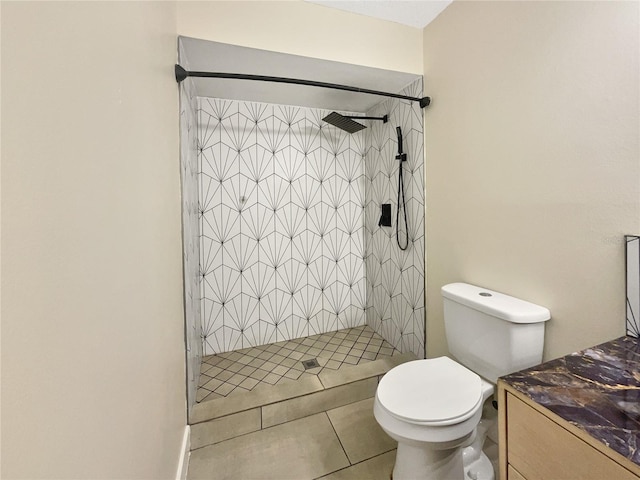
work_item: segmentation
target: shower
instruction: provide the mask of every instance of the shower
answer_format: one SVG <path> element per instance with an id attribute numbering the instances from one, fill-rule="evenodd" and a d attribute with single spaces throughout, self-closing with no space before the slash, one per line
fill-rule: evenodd
<path id="1" fill-rule="evenodd" d="M 185 229 L 186 259 L 196 259 L 187 278 L 199 278 L 187 293 L 189 314 L 198 324 L 197 329 L 189 322 L 187 333 L 193 338 L 188 351 L 190 406 L 259 386 L 292 380 L 303 360 L 326 358 L 325 352 L 307 351 L 294 365 L 288 358 L 254 359 L 253 364 L 229 378 L 199 362 L 200 358 L 213 358 L 255 348 L 266 350 L 278 342 L 291 342 L 353 328 L 368 327 L 394 349 L 424 357 L 424 275 L 422 110 L 431 100 L 422 96 L 422 79 L 414 79 L 395 94 L 317 82 L 255 75 L 189 72 L 176 65 L 176 78 L 181 84 L 181 126 L 186 172 L 198 171 L 198 176 L 184 175 L 187 211 L 195 212 Z M 403 182 L 398 198 L 402 203 L 406 187 L 406 213 L 411 241 L 406 253 L 395 246 L 397 236 L 405 247 L 403 212 L 396 214 L 402 231 L 377 227 L 380 203 L 392 203 L 399 181 L 394 169 L 404 164 Z M 351 91 L 351 96 L 320 94 L 318 105 L 290 103 L 284 88 L 274 87 L 279 101 L 262 103 L 249 84 L 263 86 L 267 82 L 303 85 L 292 89 L 292 103 L 314 87 Z M 225 83 L 246 83 L 248 94 L 244 101 L 224 98 Z M 332 362 L 314 368 L 337 368 L 355 359 L 332 351 Z M 212 79 L 212 93 L 199 96 L 197 90 L 202 78 Z M 397 125 L 402 125 L 405 145 L 397 143 Z M 365 97 L 374 95 L 391 98 L 376 100 Z M 396 154 L 409 161 L 396 163 Z M 362 102 L 351 100 L 363 96 Z"/>

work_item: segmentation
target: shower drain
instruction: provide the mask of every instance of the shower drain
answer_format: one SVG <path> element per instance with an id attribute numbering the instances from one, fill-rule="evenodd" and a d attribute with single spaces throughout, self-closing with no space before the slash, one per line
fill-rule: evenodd
<path id="1" fill-rule="evenodd" d="M 307 360 L 301 362 L 306 370 L 313 368 L 320 367 L 320 366 L 316 358 L 311 359 Z"/>

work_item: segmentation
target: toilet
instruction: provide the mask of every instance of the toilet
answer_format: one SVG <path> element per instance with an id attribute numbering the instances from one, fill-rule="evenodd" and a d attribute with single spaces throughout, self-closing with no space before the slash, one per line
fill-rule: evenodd
<path id="1" fill-rule="evenodd" d="M 454 283 L 442 287 L 445 328 L 448 346 L 453 359 L 446 356 L 408 362 L 391 369 L 379 382 L 374 403 L 374 416 L 384 431 L 398 443 L 392 480 L 491 480 L 495 478 L 492 465 L 482 450 L 487 430 L 491 427 L 491 421 L 481 420 L 485 403 L 493 394 L 498 377 L 541 363 L 544 338 L 544 323 L 551 317 L 548 309 L 513 297 L 465 283 Z"/>

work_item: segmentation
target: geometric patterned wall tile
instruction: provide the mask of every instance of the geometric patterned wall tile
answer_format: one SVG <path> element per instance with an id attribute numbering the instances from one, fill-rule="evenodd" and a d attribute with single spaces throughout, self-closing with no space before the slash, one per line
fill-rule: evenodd
<path id="1" fill-rule="evenodd" d="M 417 103 L 395 99 L 386 99 L 368 112 L 368 116 L 390 115 L 388 123 L 375 122 L 366 129 L 366 157 L 364 170 L 365 194 L 364 213 L 366 288 L 367 292 L 366 317 L 367 324 L 396 348 L 403 352 L 411 351 L 422 359 L 425 355 L 425 344 L 424 331 L 425 326 L 424 291 L 425 280 L 424 245 L 424 148 L 422 111 Z M 395 158 L 398 149 L 396 129 L 397 125 L 402 128 L 404 150 L 408 158 L 402 165 L 404 182 L 408 231 L 405 233 L 402 209 L 400 215 L 402 244 L 408 239 L 408 248 L 403 252 L 396 243 L 396 212 L 398 201 L 398 175 L 399 163 Z M 377 227 L 382 203 L 390 203 L 392 207 L 392 227 Z M 422 80 L 418 80 L 402 90 L 404 95 L 422 96 Z"/>
<path id="2" fill-rule="evenodd" d="M 365 203 L 364 158 L 367 150 L 364 133 L 350 135 L 321 121 L 328 111 L 297 107 L 207 98 L 200 98 L 198 112 L 198 153 L 200 168 L 200 254 L 202 286 L 202 342 L 205 355 L 220 352 L 315 334 L 365 324 L 366 294 L 364 259 L 364 211 Z"/>

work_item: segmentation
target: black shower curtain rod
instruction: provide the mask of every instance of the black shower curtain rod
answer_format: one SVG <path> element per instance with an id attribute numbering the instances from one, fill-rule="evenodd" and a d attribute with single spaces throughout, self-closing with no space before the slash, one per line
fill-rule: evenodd
<path id="1" fill-rule="evenodd" d="M 318 87 L 362 93 L 401 99 L 419 102 L 421 108 L 428 106 L 431 100 L 430 97 L 414 97 L 403 95 L 337 84 L 290 78 L 259 75 L 231 73 L 188 71 L 176 63 L 175 68 L 175 73 L 176 81 L 179 83 L 188 77 L 215 78 L 261 81 L 294 84 Z"/>

